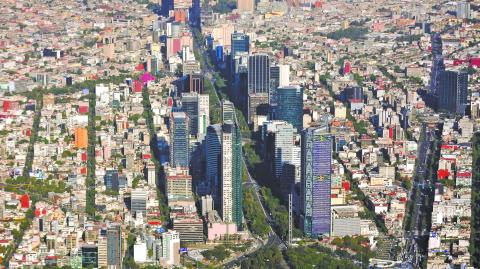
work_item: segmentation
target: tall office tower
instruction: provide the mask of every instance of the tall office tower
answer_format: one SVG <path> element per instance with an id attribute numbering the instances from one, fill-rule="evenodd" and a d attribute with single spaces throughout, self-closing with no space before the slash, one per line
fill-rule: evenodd
<path id="1" fill-rule="evenodd" d="M 439 33 L 435 33 L 431 36 L 432 58 L 431 80 L 430 83 L 430 93 L 434 95 L 437 95 L 437 93 L 439 85 L 439 77 L 441 72 L 445 70 L 445 67 L 442 54 L 442 41 L 441 36 Z"/>
<path id="2" fill-rule="evenodd" d="M 81 248 L 82 264 L 82 268 L 87 268 L 91 267 L 94 268 L 98 268 L 98 247 L 94 245 L 83 245 Z"/>
<path id="3" fill-rule="evenodd" d="M 232 60 L 233 62 L 232 81 L 233 79 L 232 86 L 232 92 L 231 96 L 235 99 L 237 104 L 240 104 L 242 110 L 244 110 L 247 104 L 247 98 L 248 94 L 247 90 L 248 76 L 248 59 L 249 57 L 248 52 L 238 52 Z"/>
<path id="4" fill-rule="evenodd" d="M 195 92 L 201 94 L 205 93 L 204 92 L 204 76 L 200 73 L 193 73 L 188 75 L 189 79 L 189 91 L 191 92 Z"/>
<path id="5" fill-rule="evenodd" d="M 209 95 L 207 94 L 199 94 L 198 97 L 198 118 L 197 137 L 200 141 L 203 140 L 203 139 L 207 132 L 207 128 L 210 124 L 209 111 Z"/>
<path id="6" fill-rule="evenodd" d="M 439 96 L 438 103 L 438 110 L 454 114 L 465 115 L 465 110 L 468 104 L 468 73 L 465 71 L 451 71 L 447 70 L 440 73 L 440 78 L 438 96 Z"/>
<path id="7" fill-rule="evenodd" d="M 307 236 L 316 237 L 319 235 L 329 235 L 331 226 L 331 173 L 332 151 L 332 136 L 326 132 L 322 127 L 311 127 L 306 129 L 302 133 L 302 157 L 301 168 L 302 172 L 301 179 L 301 194 L 302 224 L 304 232 Z"/>
<path id="8" fill-rule="evenodd" d="M 162 16 L 167 17 L 169 17 L 169 12 L 172 10 L 174 10 L 174 0 L 161 0 L 161 12 Z"/>
<path id="9" fill-rule="evenodd" d="M 220 171 L 219 167 L 221 160 L 221 144 L 222 128 L 220 124 L 212 124 L 207 129 L 206 146 L 205 150 L 206 160 L 206 178 L 209 185 L 212 191 L 212 195 L 217 204 L 219 204 L 220 196 Z"/>
<path id="10" fill-rule="evenodd" d="M 270 78 L 273 86 L 276 88 L 290 85 L 290 66 L 285 64 L 278 64 L 270 67 Z"/>
<path id="11" fill-rule="evenodd" d="M 284 167 L 287 164 L 291 164 L 293 159 L 293 148 L 294 146 L 296 129 L 290 123 L 284 122 L 284 124 L 278 125 L 276 127 L 276 131 L 274 135 L 275 137 L 275 144 L 274 148 L 275 152 L 275 170 L 274 168 L 276 179 L 280 179 L 283 173 Z"/>
<path id="12" fill-rule="evenodd" d="M 470 3 L 466 1 L 459 1 L 461 2 L 457 2 L 456 13 L 456 17 L 459 19 L 471 19 Z"/>
<path id="13" fill-rule="evenodd" d="M 237 9 L 241 12 L 254 12 L 255 8 L 255 1 L 253 0 L 237 0 Z"/>
<path id="14" fill-rule="evenodd" d="M 242 220 L 243 216 L 242 207 L 242 168 L 241 137 L 238 129 L 232 121 L 228 121 L 222 125 L 221 173 L 222 177 L 221 192 L 222 196 L 221 203 L 222 220 L 227 223 L 235 223 L 238 229 L 242 230 Z"/>
<path id="15" fill-rule="evenodd" d="M 275 119 L 283 120 L 293 125 L 299 133 L 303 130 L 303 88 L 299 86 L 287 86 L 283 87 L 278 87 L 276 97 L 277 105 L 275 113 Z"/>
<path id="16" fill-rule="evenodd" d="M 269 93 L 270 85 L 270 63 L 269 56 L 265 54 L 257 54 L 249 56 L 248 64 L 248 94 L 255 93 Z"/>
<path id="17" fill-rule="evenodd" d="M 201 9 L 200 0 L 192 0 L 192 7 L 190 8 L 189 17 L 189 21 L 192 26 L 198 28 L 201 26 Z"/>
<path id="18" fill-rule="evenodd" d="M 122 230 L 120 225 L 115 224 L 107 228 L 107 268 L 118 269 L 122 268 L 123 255 L 123 251 L 122 247 L 123 245 Z"/>
<path id="19" fill-rule="evenodd" d="M 156 179 L 156 170 L 155 166 L 153 162 L 149 162 L 146 166 L 145 169 L 147 177 L 147 182 L 149 186 L 156 186 L 157 182 Z"/>
<path id="20" fill-rule="evenodd" d="M 188 128 L 189 126 L 189 134 L 193 136 L 196 136 L 198 131 L 198 107 L 199 109 L 198 100 L 198 94 L 194 92 L 189 92 L 191 93 L 183 93 L 181 94 L 182 110 L 183 111 L 187 114 L 189 121 Z"/>
<path id="21" fill-rule="evenodd" d="M 231 56 L 232 62 L 237 53 L 244 52 L 249 53 L 249 47 L 250 41 L 249 36 L 243 33 L 238 32 L 234 32 L 231 36 Z"/>
<path id="22" fill-rule="evenodd" d="M 141 212 L 143 217 L 146 217 L 146 207 L 148 196 L 148 190 L 143 188 L 137 188 L 132 190 L 131 195 L 131 212 L 136 215 Z"/>
<path id="23" fill-rule="evenodd" d="M 235 122 L 235 108 L 233 103 L 227 100 L 223 100 L 225 101 L 222 101 L 222 122 L 224 123 L 228 121 Z"/>
<path id="24" fill-rule="evenodd" d="M 180 265 L 180 240 L 179 233 L 170 229 L 169 231 L 162 234 L 162 249 L 160 259 L 161 261 L 161 265 L 166 266 L 176 265 Z"/>
<path id="25" fill-rule="evenodd" d="M 107 190 L 119 191 L 119 175 L 117 170 L 107 170 L 104 176 L 104 184 Z"/>
<path id="26" fill-rule="evenodd" d="M 270 67 L 270 101 L 270 106 L 273 107 L 277 105 L 276 98 L 276 91 L 278 87 L 280 87 L 289 86 L 290 84 L 289 75 L 290 77 L 290 66 L 288 65 L 278 64 Z"/>
<path id="27" fill-rule="evenodd" d="M 103 236 L 100 236 L 98 239 L 98 267 L 107 267 L 107 255 L 108 251 L 107 242 L 107 238 Z"/>
<path id="28" fill-rule="evenodd" d="M 185 112 L 172 112 L 170 118 L 170 153 L 169 151 L 170 159 L 170 165 L 173 167 L 188 167 L 190 154 L 189 149 L 189 118 Z"/>

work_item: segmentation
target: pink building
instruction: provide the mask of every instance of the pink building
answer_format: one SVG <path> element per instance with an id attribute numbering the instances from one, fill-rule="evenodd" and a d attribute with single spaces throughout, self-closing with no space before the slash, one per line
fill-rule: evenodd
<path id="1" fill-rule="evenodd" d="M 207 224 L 208 234 L 208 241 L 219 240 L 223 239 L 227 234 L 232 235 L 237 233 L 237 229 L 236 224 L 232 223 L 214 222 L 210 222 Z"/>

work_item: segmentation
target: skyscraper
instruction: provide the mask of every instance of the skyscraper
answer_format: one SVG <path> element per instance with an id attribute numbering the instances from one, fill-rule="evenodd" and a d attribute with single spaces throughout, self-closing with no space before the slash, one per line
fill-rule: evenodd
<path id="1" fill-rule="evenodd" d="M 277 106 L 275 112 L 275 119 L 283 120 L 293 125 L 300 134 L 303 128 L 303 88 L 296 86 L 286 86 L 284 87 L 280 87 L 277 89 L 276 96 Z"/>
<path id="2" fill-rule="evenodd" d="M 451 71 L 447 70 L 440 73 L 439 86 L 438 97 L 439 95 L 438 104 L 438 110 L 449 113 L 463 115 L 465 114 L 465 110 L 468 104 L 468 73 L 465 71 Z"/>
<path id="3" fill-rule="evenodd" d="M 237 9 L 241 12 L 253 12 L 255 9 L 255 1 L 253 0 L 237 0 Z"/>
<path id="4" fill-rule="evenodd" d="M 189 134 L 193 136 L 197 136 L 198 126 L 198 115 L 199 117 L 198 110 L 199 107 L 198 102 L 198 94 L 195 92 L 191 92 L 189 93 L 182 93 L 182 99 L 181 97 L 182 105 L 182 110 L 187 114 L 189 121 L 188 128 L 189 126 Z"/>
<path id="5" fill-rule="evenodd" d="M 141 188 L 137 188 L 132 190 L 131 195 L 131 212 L 135 214 L 140 213 L 142 213 L 142 217 L 146 217 L 146 207 L 148 195 L 148 191 L 145 189 Z"/>
<path id="6" fill-rule="evenodd" d="M 290 85 L 290 78 L 289 80 L 290 74 L 290 66 L 285 64 L 277 64 L 270 67 L 270 77 L 273 87 L 276 88 Z"/>
<path id="7" fill-rule="evenodd" d="M 162 248 L 160 257 L 161 265 L 163 266 L 180 265 L 180 254 L 179 256 L 180 248 L 180 240 L 179 233 L 170 229 L 169 231 L 162 234 Z"/>
<path id="8" fill-rule="evenodd" d="M 284 165 L 292 162 L 293 155 L 294 139 L 294 135 L 296 131 L 293 126 L 289 123 L 284 122 L 286 124 L 278 125 L 275 134 L 275 175 L 278 179 L 282 176 Z"/>
<path id="9" fill-rule="evenodd" d="M 235 121 L 234 116 L 235 118 L 235 108 L 232 102 L 228 101 L 229 100 L 225 100 L 223 101 L 222 102 L 222 122 L 226 122 L 229 121 L 233 122 Z"/>
<path id="10" fill-rule="evenodd" d="M 85 268 L 91 267 L 96 268 L 98 267 L 98 247 L 94 245 L 85 245 L 81 247 L 82 257 L 82 267 Z"/>
<path id="11" fill-rule="evenodd" d="M 469 19 L 471 18 L 470 3 L 466 1 L 459 1 L 461 2 L 457 2 L 456 13 L 457 18 L 460 19 Z"/>
<path id="12" fill-rule="evenodd" d="M 193 73 L 188 75 L 189 81 L 189 91 L 191 92 L 195 92 L 201 94 L 205 93 L 204 92 L 204 78 L 202 74 L 200 73 Z"/>
<path id="13" fill-rule="evenodd" d="M 238 32 L 234 32 L 231 36 L 231 57 L 232 61 L 237 53 L 240 52 L 245 52 L 249 53 L 249 45 L 250 43 L 249 36 L 243 33 Z"/>
<path id="14" fill-rule="evenodd" d="M 122 230 L 120 225 L 115 224 L 111 226 L 107 229 L 107 268 L 118 269 L 122 268 L 123 254 L 123 248 L 122 250 L 123 243 L 122 234 Z"/>
<path id="15" fill-rule="evenodd" d="M 304 233 L 308 236 L 313 237 L 320 235 L 329 235 L 331 224 L 331 173 L 332 151 L 332 136 L 325 132 L 324 128 L 320 127 L 311 127 L 303 131 L 302 136 L 301 187 L 301 214 L 302 224 Z"/>
<path id="16" fill-rule="evenodd" d="M 206 160 L 206 176 L 208 183 L 212 190 L 212 195 L 216 202 L 219 203 L 220 195 L 220 171 L 219 166 L 221 162 L 221 142 L 222 128 L 220 124 L 213 124 L 215 125 L 210 125 L 207 129 L 206 146 L 205 150 Z"/>
<path id="17" fill-rule="evenodd" d="M 248 89 L 247 91 L 248 73 L 248 61 L 249 57 L 248 52 L 238 52 L 232 60 L 233 64 L 232 73 L 232 92 L 231 96 L 235 99 L 238 104 L 240 104 L 242 109 L 245 109 L 247 103 Z"/>
<path id="18" fill-rule="evenodd" d="M 192 7 L 190 8 L 189 19 L 190 24 L 195 27 L 200 27 L 201 21 L 201 9 L 200 0 L 192 0 Z"/>
<path id="19" fill-rule="evenodd" d="M 439 77 L 441 72 L 445 70 L 445 67 L 442 54 L 442 46 L 443 48 L 441 36 L 439 33 L 435 33 L 431 36 L 432 58 L 432 67 L 431 71 L 430 90 L 431 95 L 437 95 L 439 84 Z"/>
<path id="20" fill-rule="evenodd" d="M 185 112 L 172 112 L 170 118 L 170 165 L 173 167 L 189 167 L 189 121 L 188 117 Z"/>
<path id="21" fill-rule="evenodd" d="M 221 192 L 222 197 L 221 202 L 221 213 L 223 221 L 227 223 L 235 223 L 238 229 L 242 229 L 242 220 L 243 216 L 242 207 L 242 166 L 241 139 L 239 130 L 232 121 L 227 121 L 222 125 L 221 173 L 222 177 Z"/>
<path id="22" fill-rule="evenodd" d="M 257 54 L 249 56 L 248 64 L 248 94 L 255 93 L 269 93 L 270 85 L 270 63 L 269 56 L 265 54 Z"/>
<path id="23" fill-rule="evenodd" d="M 209 111 L 209 95 L 207 94 L 199 94 L 198 97 L 198 121 L 197 134 L 196 134 L 200 141 L 203 140 L 203 139 L 206 134 L 207 130 L 207 128 L 210 124 Z"/>
<path id="24" fill-rule="evenodd" d="M 104 184 L 107 190 L 119 191 L 119 175 L 117 170 L 107 170 L 104 176 Z"/>
<path id="25" fill-rule="evenodd" d="M 161 7 L 161 12 L 164 17 L 168 17 L 170 11 L 173 10 L 174 10 L 174 0 L 162 0 Z"/>

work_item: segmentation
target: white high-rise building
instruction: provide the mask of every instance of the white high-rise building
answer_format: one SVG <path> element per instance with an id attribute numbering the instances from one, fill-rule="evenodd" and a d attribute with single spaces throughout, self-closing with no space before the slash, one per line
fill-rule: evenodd
<path id="1" fill-rule="evenodd" d="M 198 97 L 198 121 L 197 136 L 200 142 L 204 138 L 207 132 L 207 129 L 210 124 L 209 115 L 209 95 L 207 94 L 199 94 Z"/>
<path id="2" fill-rule="evenodd" d="M 156 172 L 155 167 L 153 163 L 151 163 L 146 166 L 147 171 L 147 182 L 149 186 L 156 186 Z"/>
<path id="3" fill-rule="evenodd" d="M 280 64 L 278 65 L 279 69 L 279 87 L 291 86 L 290 85 L 290 65 Z"/>
<path id="4" fill-rule="evenodd" d="M 295 135 L 295 130 L 291 124 L 285 122 L 276 126 L 275 139 L 275 174 L 277 178 L 280 178 L 282 174 L 284 165 L 288 163 L 292 163 L 293 155 L 293 151 Z"/>
<path id="5" fill-rule="evenodd" d="M 144 216 L 146 216 L 146 207 L 148 196 L 148 190 L 141 188 L 136 188 L 138 189 L 133 189 L 131 193 L 131 212 L 135 214 L 140 213 Z"/>
<path id="6" fill-rule="evenodd" d="M 461 2 L 457 2 L 456 13 L 457 18 L 460 19 L 471 19 L 471 16 L 470 3 L 466 1 L 459 1 Z"/>
<path id="7" fill-rule="evenodd" d="M 232 155 L 233 145 L 233 124 L 225 124 L 221 127 L 223 128 L 221 144 L 222 142 L 221 153 L 221 173 L 222 175 L 221 192 L 222 197 L 221 202 L 221 206 L 222 218 L 224 222 L 229 223 L 233 221 L 233 201 L 232 197 L 233 187 Z"/>
<path id="8" fill-rule="evenodd" d="M 169 230 L 169 231 L 162 234 L 162 251 L 160 259 L 162 265 L 166 266 L 171 265 L 180 265 L 180 257 L 179 253 L 180 249 L 180 240 L 179 233 L 175 231 L 171 230 Z"/>

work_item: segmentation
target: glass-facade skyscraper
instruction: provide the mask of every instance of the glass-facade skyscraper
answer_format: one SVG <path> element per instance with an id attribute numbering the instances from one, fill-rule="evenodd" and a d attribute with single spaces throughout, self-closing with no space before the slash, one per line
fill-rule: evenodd
<path id="1" fill-rule="evenodd" d="M 447 70 L 441 72 L 439 77 L 438 102 L 438 110 L 444 112 L 461 115 L 465 115 L 465 110 L 468 104 L 468 73 L 465 71 L 451 71 Z"/>
<path id="2" fill-rule="evenodd" d="M 238 32 L 234 32 L 231 36 L 231 59 L 233 60 L 235 56 L 238 52 L 249 52 L 249 47 L 250 41 L 249 36 L 243 33 Z"/>
<path id="3" fill-rule="evenodd" d="M 293 125 L 300 134 L 303 128 L 303 88 L 298 86 L 287 86 L 285 87 L 279 87 L 276 92 L 276 100 L 277 104 L 274 117 L 276 119 L 285 121 Z"/>
<path id="4" fill-rule="evenodd" d="M 195 136 L 197 136 L 198 128 L 198 120 L 199 115 L 198 110 L 198 94 L 194 92 L 189 92 L 191 93 L 182 93 L 182 99 L 181 97 L 182 105 L 182 110 L 187 114 L 189 121 L 189 134 Z"/>
<path id="5" fill-rule="evenodd" d="M 172 112 L 170 118 L 170 165 L 173 167 L 189 167 L 189 120 L 187 114 L 184 112 Z"/>
<path id="6" fill-rule="evenodd" d="M 123 251 L 122 249 L 123 243 L 121 225 L 113 225 L 107 229 L 107 268 L 121 268 L 123 259 L 122 255 Z"/>
<path id="7" fill-rule="evenodd" d="M 235 118 L 235 108 L 233 103 L 227 100 L 223 100 L 225 101 L 222 101 L 222 122 L 226 122 L 230 121 L 233 122 L 235 121 L 234 116 Z"/>
<path id="8" fill-rule="evenodd" d="M 331 230 L 331 173 L 332 151 L 332 136 L 326 132 L 325 128 L 319 127 L 312 127 L 305 129 L 302 133 L 301 170 L 301 220 L 304 232 L 307 236 L 314 237 L 321 235 L 330 235 Z"/>
<path id="9" fill-rule="evenodd" d="M 221 168 L 221 173 L 222 177 L 221 190 L 222 197 L 221 202 L 221 212 L 223 221 L 227 223 L 236 223 L 238 230 L 242 229 L 243 214 L 242 199 L 242 150 L 241 135 L 238 127 L 231 121 L 227 121 L 222 125 Z"/>
<path id="10" fill-rule="evenodd" d="M 221 162 L 221 142 L 222 128 L 221 124 L 213 124 L 208 127 L 207 130 L 205 150 L 206 162 L 206 178 L 209 186 L 212 191 L 212 195 L 215 200 L 217 204 L 219 204 L 220 194 L 220 171 L 219 166 Z"/>
<path id="11" fill-rule="evenodd" d="M 268 54 L 256 54 L 249 56 L 248 64 L 248 94 L 255 93 L 270 93 L 270 60 Z"/>

